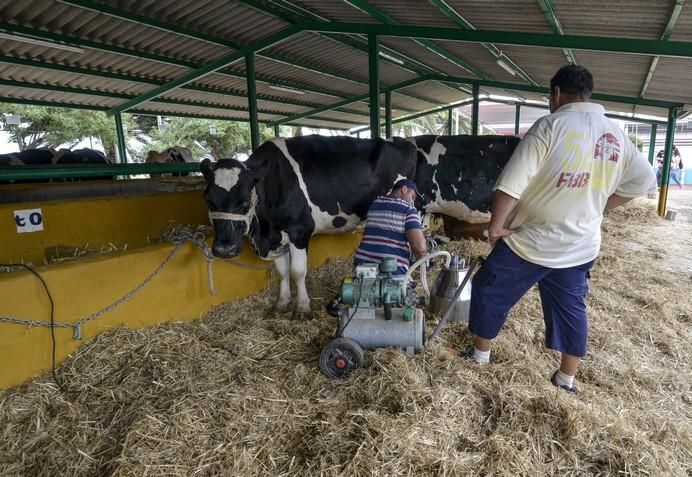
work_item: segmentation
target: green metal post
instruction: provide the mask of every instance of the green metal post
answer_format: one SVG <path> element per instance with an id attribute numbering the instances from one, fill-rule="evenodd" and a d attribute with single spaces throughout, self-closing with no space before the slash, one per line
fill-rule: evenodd
<path id="1" fill-rule="evenodd" d="M 453 108 L 449 108 L 448 111 L 447 133 L 447 135 L 452 135 L 453 133 Z"/>
<path id="2" fill-rule="evenodd" d="M 387 91 L 385 94 L 385 138 L 392 138 L 392 119 L 391 96 L 391 91 Z"/>
<path id="3" fill-rule="evenodd" d="M 479 83 L 473 83 L 473 92 L 472 115 L 472 135 L 478 135 L 479 123 Z"/>
<path id="4" fill-rule="evenodd" d="M 251 140 L 251 146 L 253 153 L 259 146 L 259 130 L 258 115 L 256 90 L 254 56 L 252 53 L 245 56 L 247 82 L 248 104 L 250 124 Z"/>
<path id="5" fill-rule="evenodd" d="M 373 34 L 368 34 L 369 66 L 369 95 L 370 101 L 369 105 L 370 109 L 370 124 L 371 138 L 378 138 L 380 135 L 379 120 L 379 110 L 380 106 L 379 97 L 380 90 L 378 61 L 379 57 L 379 49 L 377 36 Z"/>
<path id="6" fill-rule="evenodd" d="M 650 164 L 653 165 L 654 158 L 656 146 L 657 129 L 657 125 L 652 123 L 651 128 L 651 132 L 649 146 L 649 155 L 648 159 Z"/>
<path id="7" fill-rule="evenodd" d="M 677 111 L 676 109 L 670 108 L 668 116 L 668 120 L 666 134 L 665 148 L 662 171 L 661 174 L 661 182 L 658 207 L 658 212 L 661 217 L 665 216 L 667 200 L 669 176 L 670 172 L 670 162 L 673 148 Z"/>
<path id="8" fill-rule="evenodd" d="M 280 137 L 280 125 L 275 125 L 274 128 L 274 136 L 276 137 Z"/>
<path id="9" fill-rule="evenodd" d="M 124 164 L 128 162 L 127 159 L 126 146 L 123 128 L 121 115 L 122 114 L 118 113 L 114 115 L 115 119 L 117 141 L 117 145 L 119 158 L 120 163 Z"/>
<path id="10" fill-rule="evenodd" d="M 515 106 L 515 128 L 514 133 L 517 137 L 519 135 L 520 127 L 521 106 L 518 102 Z"/>

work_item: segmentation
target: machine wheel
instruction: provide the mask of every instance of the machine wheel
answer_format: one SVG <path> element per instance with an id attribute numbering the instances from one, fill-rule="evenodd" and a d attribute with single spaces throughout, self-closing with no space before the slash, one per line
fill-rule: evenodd
<path id="1" fill-rule="evenodd" d="M 319 364 L 321 372 L 327 377 L 331 379 L 337 379 L 345 376 L 353 370 L 364 366 L 364 353 L 360 345 L 355 341 L 349 338 L 339 337 L 328 343 L 322 350 L 320 356 Z"/>

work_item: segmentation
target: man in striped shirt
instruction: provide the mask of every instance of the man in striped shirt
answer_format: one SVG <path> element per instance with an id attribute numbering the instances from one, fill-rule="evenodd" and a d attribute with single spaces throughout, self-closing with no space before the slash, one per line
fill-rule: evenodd
<path id="1" fill-rule="evenodd" d="M 417 188 L 415 183 L 408 179 L 402 179 L 397 182 L 389 195 L 379 197 L 374 201 L 369 209 L 362 240 L 355 254 L 354 265 L 359 265 L 363 263 L 379 263 L 383 258 L 392 257 L 396 259 L 397 269 L 393 277 L 403 278 L 408 269 L 411 249 L 418 260 L 427 254 L 427 245 L 422 230 L 421 220 L 413 204 L 417 194 Z"/>

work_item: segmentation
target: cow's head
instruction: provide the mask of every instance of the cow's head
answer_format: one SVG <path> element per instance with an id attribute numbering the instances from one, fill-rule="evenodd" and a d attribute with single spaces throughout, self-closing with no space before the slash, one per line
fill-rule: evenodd
<path id="1" fill-rule="evenodd" d="M 215 231 L 215 237 L 212 248 L 212 253 L 216 256 L 224 258 L 231 258 L 240 254 L 242 247 L 242 237 L 248 234 L 255 210 L 256 200 L 256 194 L 254 187 L 256 182 L 253 172 L 242 163 L 231 159 L 223 159 L 215 163 L 206 158 L 201 164 L 201 170 L 206 180 L 207 184 L 204 195 L 209 209 L 209 216 Z"/>

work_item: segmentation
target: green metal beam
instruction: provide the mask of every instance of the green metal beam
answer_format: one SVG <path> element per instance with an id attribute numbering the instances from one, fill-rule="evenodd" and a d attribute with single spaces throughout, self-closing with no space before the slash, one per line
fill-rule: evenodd
<path id="1" fill-rule="evenodd" d="M 537 0 L 540 7 L 546 19 L 555 33 L 559 35 L 564 35 L 564 31 L 558 17 L 551 0 Z M 563 52 L 568 62 L 572 64 L 577 64 L 576 58 L 573 52 L 568 48 L 563 48 Z"/>
<path id="2" fill-rule="evenodd" d="M 545 34 L 510 31 L 478 30 L 467 30 L 407 25 L 390 25 L 328 22 L 324 23 L 312 22 L 303 24 L 303 30 L 308 31 L 342 33 L 374 34 L 384 36 L 475 42 L 483 42 L 544 47 L 569 48 L 597 51 L 602 51 L 687 58 L 692 57 L 692 42 L 664 42 L 657 40 L 647 40 L 627 38 Z"/>
<path id="3" fill-rule="evenodd" d="M 250 128 L 251 148 L 253 152 L 260 146 L 259 138 L 258 113 L 256 93 L 255 72 L 254 54 L 250 53 L 245 58 L 247 80 L 248 102 L 249 118 Z"/>
<path id="4" fill-rule="evenodd" d="M 385 138 L 392 138 L 392 119 L 391 96 L 391 91 L 385 92 Z"/>
<path id="5" fill-rule="evenodd" d="M 458 13 L 452 6 L 448 4 L 446 0 L 430 0 L 428 1 L 444 14 L 463 29 L 476 30 L 476 28 L 467 20 Z M 510 58 L 502 53 L 502 52 L 498 47 L 491 43 L 482 43 L 482 46 L 488 50 L 494 57 L 498 59 L 502 58 L 507 64 L 511 66 L 517 74 L 529 83 L 537 86 L 538 84 L 522 69 Z"/>
<path id="6" fill-rule="evenodd" d="M 294 26 L 290 26 L 253 43 L 242 48 L 231 54 L 223 56 L 207 65 L 187 73 L 178 78 L 167 83 L 109 110 L 109 115 L 125 111 L 140 104 L 155 98 L 171 90 L 191 82 L 208 74 L 216 71 L 248 55 L 280 42 L 300 32 L 302 28 Z"/>
<path id="7" fill-rule="evenodd" d="M 655 153 L 656 146 L 657 130 L 657 125 L 652 123 L 651 127 L 651 131 L 649 145 L 649 150 L 648 159 L 649 163 L 653 166 L 654 157 Z"/>
<path id="8" fill-rule="evenodd" d="M 117 143 L 117 147 L 120 163 L 127 164 L 127 152 L 124 132 L 122 122 L 121 114 L 117 113 L 119 114 L 114 115 L 116 131 Z"/>
<path id="9" fill-rule="evenodd" d="M 681 12 L 687 0 L 676 0 L 671 14 L 661 37 L 661 41 L 667 41 L 672 33 Z M 659 56 L 655 56 L 652 60 L 648 71 L 642 86 L 639 96 L 642 98 L 644 97 L 652 79 L 660 58 Z M 636 113 L 637 106 L 635 106 L 632 111 Z"/>
<path id="10" fill-rule="evenodd" d="M 279 18 L 288 23 L 293 24 L 299 24 L 306 20 L 323 22 L 327 22 L 328 20 L 306 9 L 292 3 L 286 0 L 267 0 L 267 3 L 274 6 L 276 8 L 269 9 L 265 3 L 255 0 L 240 0 L 240 2 L 262 13 Z M 396 61 L 383 57 L 383 60 L 416 74 L 421 74 L 421 72 L 406 66 L 406 63 L 415 63 L 417 67 L 421 67 L 426 68 L 426 72 L 434 72 L 434 69 L 420 62 L 411 59 L 404 55 L 389 48 L 381 48 L 394 58 L 403 62 L 403 66 Z M 343 37 L 339 35 L 324 34 L 326 35 L 321 35 L 340 44 L 348 46 L 367 54 L 368 50 L 368 46 L 367 39 L 349 37 Z M 438 105 L 439 101 L 421 96 L 408 93 L 406 95 L 423 102 Z M 277 6 L 290 12 L 294 16 L 283 14 Z"/>
<path id="11" fill-rule="evenodd" d="M 545 87 L 539 87 L 518 83 L 481 80 L 470 78 L 456 77 L 440 75 L 429 75 L 425 78 L 429 80 L 442 80 L 450 82 L 456 82 L 468 84 L 472 84 L 476 83 L 483 86 L 522 91 L 545 94 L 549 94 L 549 88 Z M 623 96 L 598 93 L 593 93 L 592 98 L 597 100 L 627 104 L 640 104 L 644 106 L 648 106 L 667 109 L 682 107 L 682 103 L 660 100 L 652 100 L 635 97 Z"/>
<path id="12" fill-rule="evenodd" d="M 199 172 L 199 163 L 163 164 L 129 163 L 131 164 L 85 164 L 42 166 L 29 166 L 0 168 L 0 180 L 20 180 L 53 179 L 80 177 L 90 177 L 127 176 L 145 174 Z"/>
<path id="13" fill-rule="evenodd" d="M 184 36 L 193 39 L 233 49 L 239 49 L 243 47 L 241 44 L 201 32 L 195 31 L 180 25 L 171 24 L 140 15 L 112 6 L 94 2 L 90 0 L 56 0 L 62 3 L 81 8 L 141 25 Z M 322 68 L 318 65 L 310 64 L 269 52 L 261 52 L 259 56 L 284 64 L 341 80 L 349 81 L 365 85 L 367 81 L 352 75 Z"/>
<path id="14" fill-rule="evenodd" d="M 427 40 L 414 40 L 419 44 L 432 51 L 456 65 L 480 78 L 489 78 L 480 71 L 480 70 L 469 64 L 462 59 L 447 50 L 432 42 Z M 365 0 L 343 0 L 347 3 L 370 16 L 379 20 L 386 25 L 401 26 L 401 23 L 376 8 Z"/>
<path id="15" fill-rule="evenodd" d="M 125 81 L 142 83 L 159 86 L 165 84 L 165 82 L 144 77 L 132 75 L 127 75 L 108 71 L 104 71 L 85 68 L 38 61 L 31 59 L 18 58 L 0 55 L 0 63 L 5 63 L 50 70 L 90 76 L 100 77 Z M 247 98 L 247 93 L 232 89 L 199 85 L 185 85 L 180 89 L 216 94 L 227 96 Z M 309 108 L 315 108 L 323 105 L 307 101 L 303 101 L 263 94 L 257 94 L 258 100 L 269 102 L 299 106 Z M 337 108 L 338 111 L 356 115 L 368 116 L 368 113 L 356 110 L 344 108 Z"/>
<path id="16" fill-rule="evenodd" d="M 392 124 L 396 124 L 426 116 L 440 112 L 447 111 L 451 108 L 456 108 L 470 104 L 471 104 L 472 100 L 471 99 L 467 99 L 456 103 L 454 103 L 427 110 L 414 114 L 403 116 L 397 118 L 392 120 Z M 369 129 L 369 126 L 359 128 L 350 130 L 350 134 L 359 134 Z"/>
<path id="17" fill-rule="evenodd" d="M 521 104 L 518 102 L 515 106 L 515 125 L 514 134 L 518 136 L 519 135 L 520 127 L 521 108 Z"/>
<path id="18" fill-rule="evenodd" d="M 677 110 L 673 108 L 669 109 L 667 125 L 665 145 L 664 152 L 663 165 L 661 173 L 661 183 L 659 193 L 658 212 L 661 217 L 665 216 L 666 210 L 670 170 L 670 165 L 674 142 L 674 137 L 676 126 Z"/>
<path id="19" fill-rule="evenodd" d="M 135 95 L 120 93 L 116 93 L 78 88 L 50 85 L 35 83 L 28 83 L 10 80 L 6 80 L 0 79 L 0 86 L 7 86 L 52 91 L 75 94 L 103 97 L 114 99 L 129 99 L 136 98 Z M 202 107 L 212 109 L 218 109 L 245 112 L 249 112 L 248 108 L 220 103 L 213 103 L 202 101 L 165 98 L 155 98 L 153 101 L 158 103 L 185 106 Z M 260 113 L 278 116 L 283 116 L 287 113 L 281 111 L 264 109 L 259 109 Z M 109 110 L 106 106 L 104 110 Z M 166 115 L 174 115 L 170 113 Z"/>
<path id="20" fill-rule="evenodd" d="M 472 135 L 474 136 L 478 135 L 479 125 L 479 87 L 478 83 L 473 83 L 473 91 L 472 114 Z"/>
<path id="21" fill-rule="evenodd" d="M 489 87 L 538 93 L 545 94 L 549 94 L 549 88 L 545 87 L 538 87 L 524 84 L 481 80 L 470 78 L 455 77 L 442 75 L 427 75 L 422 77 L 382 88 L 381 92 L 392 91 L 428 81 L 440 81 L 473 85 L 475 83 Z M 652 100 L 648 100 L 640 98 L 594 93 L 591 98 L 599 100 L 627 104 L 635 104 L 639 103 L 648 106 L 668 109 L 672 107 L 681 107 L 682 103 L 677 103 L 666 101 Z M 318 108 L 291 116 L 278 121 L 274 121 L 269 124 L 282 124 L 326 111 L 358 101 L 364 100 L 368 95 L 355 96 Z"/>
<path id="22" fill-rule="evenodd" d="M 379 121 L 380 113 L 380 103 L 379 99 L 380 93 L 379 68 L 379 55 L 378 40 L 375 35 L 368 35 L 369 49 L 369 84 L 370 82 L 369 95 L 370 99 L 369 103 L 370 111 L 370 138 L 380 138 L 380 133 Z"/>
<path id="23" fill-rule="evenodd" d="M 100 51 L 122 55 L 138 59 L 143 59 L 190 69 L 196 69 L 204 66 L 204 65 L 157 54 L 92 41 L 73 36 L 64 35 L 0 21 L 0 29 L 53 41 L 71 44 Z M 334 97 L 346 97 L 342 92 L 308 85 L 261 75 L 256 75 L 256 81 L 272 85 L 285 86 L 316 94 Z M 246 75 L 232 70 L 220 70 L 215 74 L 246 80 Z"/>
<path id="24" fill-rule="evenodd" d="M 270 125 L 283 124 L 303 118 L 307 117 L 342 106 L 366 99 L 370 97 L 369 93 L 343 99 L 343 100 L 308 111 L 291 116 L 271 123 Z M 402 82 L 389 86 L 380 87 L 380 93 L 384 92 L 393 91 L 420 83 L 428 80 L 428 76 L 424 76 Z"/>
<path id="25" fill-rule="evenodd" d="M 447 111 L 448 112 L 447 131 L 447 135 L 452 135 L 453 133 L 453 108 L 449 107 Z"/>
<path id="26" fill-rule="evenodd" d="M 106 112 L 109 108 L 99 106 L 89 105 L 69 104 L 58 102 L 39 100 L 31 100 L 2 96 L 0 96 L 0 102 L 4 103 L 33 105 L 73 109 L 88 110 Z M 128 110 L 129 113 L 150 116 L 163 115 L 161 116 L 204 119 L 240 122 L 244 123 L 248 122 L 247 118 L 233 117 L 217 115 L 188 113 L 173 113 L 164 111 L 137 109 Z M 337 119 L 320 117 L 319 121 L 329 121 L 333 122 L 344 123 L 344 121 Z M 293 122 L 292 125 L 314 128 L 316 126 Z M 331 127 L 328 129 L 348 131 L 350 128 L 336 127 Z M 271 120 L 258 120 L 262 124 L 268 124 Z M 362 124 L 349 121 L 346 121 L 347 124 Z"/>
<path id="27" fill-rule="evenodd" d="M 616 113 L 605 113 L 605 116 L 614 119 L 652 125 L 665 125 L 666 121 L 651 119 L 633 117 L 628 115 Z M 546 105 L 534 104 L 519 103 L 512 101 L 486 98 L 481 102 L 486 102 L 506 104 L 539 109 L 543 109 L 548 110 L 550 106 Z"/>

